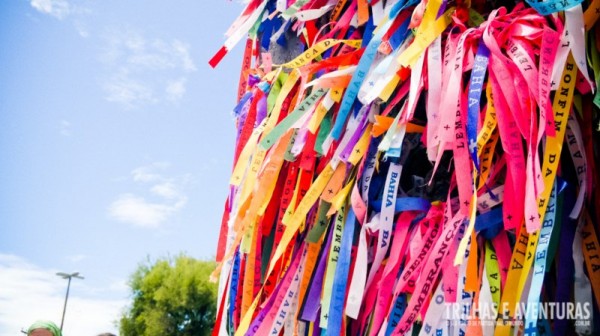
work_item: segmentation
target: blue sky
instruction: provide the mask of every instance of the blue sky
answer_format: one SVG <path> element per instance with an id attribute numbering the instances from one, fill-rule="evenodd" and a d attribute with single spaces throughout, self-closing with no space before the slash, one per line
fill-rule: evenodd
<path id="1" fill-rule="evenodd" d="M 6 0 L 0 6 L 0 184 L 0 335 L 13 335 L 40 317 L 60 321 L 66 281 L 54 276 L 57 271 L 80 271 L 87 279 L 73 282 L 65 322 L 65 335 L 92 335 L 106 331 L 116 331 L 113 323 L 128 300 L 127 278 L 143 260 L 184 252 L 196 258 L 212 258 L 215 253 L 222 209 L 226 194 L 235 137 L 231 110 L 234 105 L 242 51 L 241 44 L 227 56 L 216 70 L 206 63 L 225 41 L 224 33 L 243 8 L 239 1 L 217 0 Z"/>

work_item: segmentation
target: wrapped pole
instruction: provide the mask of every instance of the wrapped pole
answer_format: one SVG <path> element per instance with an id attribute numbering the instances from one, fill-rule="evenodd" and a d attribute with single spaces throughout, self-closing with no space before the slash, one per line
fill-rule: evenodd
<path id="1" fill-rule="evenodd" d="M 213 67 L 242 39 L 247 38 L 235 112 L 238 132 L 231 178 L 217 254 L 220 264 L 213 277 L 220 280 L 218 319 L 212 335 L 513 335 L 516 331 L 526 335 L 599 333 L 600 291 L 598 153 L 600 94 L 596 87 L 600 84 L 600 1 L 565 0 L 540 2 L 359 0 L 251 0 L 227 33 L 227 41 L 210 62 Z"/>

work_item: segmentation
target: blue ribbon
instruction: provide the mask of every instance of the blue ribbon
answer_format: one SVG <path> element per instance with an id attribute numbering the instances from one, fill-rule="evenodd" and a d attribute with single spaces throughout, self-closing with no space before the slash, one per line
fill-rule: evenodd
<path id="1" fill-rule="evenodd" d="M 480 215 L 476 217 L 475 226 L 475 231 L 483 235 L 486 239 L 490 240 L 494 238 L 503 228 L 503 216 L 502 207 L 500 207 Z"/>
<path id="2" fill-rule="evenodd" d="M 233 110 L 235 117 L 239 117 L 242 112 L 243 107 L 249 99 L 253 96 L 252 93 L 253 92 L 247 91 L 242 97 L 239 102 L 234 108 Z"/>
<path id="3" fill-rule="evenodd" d="M 230 288 L 229 309 L 228 316 L 229 314 L 229 323 L 232 325 L 230 326 L 233 330 L 233 326 L 232 324 L 234 319 L 235 307 L 235 303 L 237 296 L 237 292 L 239 279 L 240 269 L 240 260 L 239 251 L 236 251 L 234 257 L 234 261 L 231 276 Z"/>
<path id="4" fill-rule="evenodd" d="M 346 121 L 363 82 L 373 62 L 382 39 L 383 35 L 387 32 L 393 21 L 388 21 L 379 31 L 368 44 L 365 51 L 360 59 L 342 99 L 337 116 L 331 133 L 332 139 L 339 140 L 344 128 Z"/>
<path id="5" fill-rule="evenodd" d="M 539 13 L 544 16 L 571 8 L 581 4 L 584 0 L 554 0 L 542 2 L 534 2 L 530 0 L 526 0 L 527 3 Z"/>
<path id="6" fill-rule="evenodd" d="M 403 43 L 406 39 L 412 32 L 408 27 L 410 22 L 410 17 L 408 17 L 402 24 L 392 35 L 389 40 L 390 47 L 394 50 Z"/>
<path id="7" fill-rule="evenodd" d="M 480 103 L 483 85 L 486 74 L 489 58 L 490 50 L 484 45 L 486 44 L 480 42 L 479 44 L 471 74 L 468 96 L 468 112 L 466 128 L 470 154 L 477 170 L 479 173 L 480 167 L 479 158 L 477 154 L 477 128 L 480 110 Z"/>
<path id="8" fill-rule="evenodd" d="M 356 220 L 355 215 L 351 207 L 349 209 L 342 235 L 342 240 L 338 257 L 337 265 L 335 271 L 330 306 L 327 329 L 322 329 L 322 335 L 339 335 L 341 330 L 346 290 L 347 285 L 351 259 L 351 252 L 354 239 L 355 223 Z"/>
<path id="9" fill-rule="evenodd" d="M 281 33 L 276 42 L 281 46 L 285 48 L 287 45 L 286 33 Z M 284 31 L 288 31 L 288 28 L 291 24 L 292 20 L 286 20 L 288 21 L 284 21 L 283 25 L 285 25 L 283 29 Z"/>
<path id="10" fill-rule="evenodd" d="M 421 1 L 417 0 L 411 0 L 407 1 L 405 0 L 401 0 L 394 5 L 390 11 L 389 18 L 391 19 L 395 18 L 398 14 L 399 12 L 408 7 L 416 4 Z"/>
<path id="11" fill-rule="evenodd" d="M 363 38 L 363 39 L 361 47 L 364 47 L 368 45 L 373 36 L 373 32 L 375 28 L 372 15 L 369 15 L 369 17 L 364 29 Z"/>
<path id="12" fill-rule="evenodd" d="M 420 211 L 427 212 L 431 206 L 431 202 L 426 199 L 418 197 L 397 197 L 395 205 L 395 213 L 406 211 Z M 381 208 L 382 201 L 383 200 L 379 199 L 368 202 L 370 206 L 372 206 L 375 211 L 380 212 Z"/>
<path id="13" fill-rule="evenodd" d="M 388 323 L 386 329 L 385 335 L 390 336 L 401 319 L 405 311 L 407 306 L 407 302 L 406 293 L 401 293 L 397 298 L 395 302 L 394 306 L 388 318 Z M 399 274 L 403 271 L 400 270 Z"/>
<path id="14" fill-rule="evenodd" d="M 271 2 L 266 5 L 265 11 L 267 19 L 262 22 L 258 29 L 258 33 L 262 33 L 261 40 L 261 47 L 268 51 L 270 43 L 270 38 L 272 34 L 275 30 L 275 26 L 274 24 L 276 19 L 269 19 L 269 13 L 275 11 L 275 2 Z"/>

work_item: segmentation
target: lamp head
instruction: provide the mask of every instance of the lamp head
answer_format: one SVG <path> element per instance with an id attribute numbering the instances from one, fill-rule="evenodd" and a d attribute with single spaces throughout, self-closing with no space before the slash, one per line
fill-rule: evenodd
<path id="1" fill-rule="evenodd" d="M 84 279 L 84 277 L 78 274 L 81 274 L 78 272 L 74 272 L 70 274 L 63 272 L 59 272 L 55 274 L 63 278 L 63 279 L 76 278 L 80 279 Z"/>

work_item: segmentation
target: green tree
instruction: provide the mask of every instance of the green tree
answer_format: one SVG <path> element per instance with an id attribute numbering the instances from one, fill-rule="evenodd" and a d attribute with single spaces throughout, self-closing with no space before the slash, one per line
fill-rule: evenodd
<path id="1" fill-rule="evenodd" d="M 137 270 L 132 274 L 129 284 L 131 288 L 133 301 L 131 305 L 123 314 L 120 321 L 120 332 L 122 336 L 197 336 L 210 335 L 213 327 L 216 312 L 217 286 L 209 281 L 209 276 L 216 266 L 215 262 L 197 260 L 184 255 L 180 255 L 175 258 L 161 258 L 153 264 L 149 261 L 139 265 Z"/>

